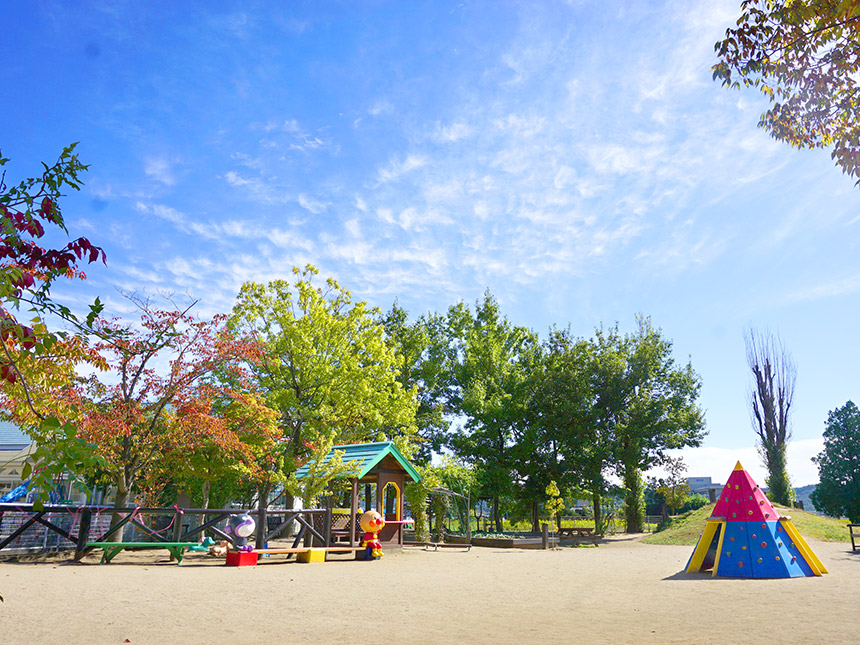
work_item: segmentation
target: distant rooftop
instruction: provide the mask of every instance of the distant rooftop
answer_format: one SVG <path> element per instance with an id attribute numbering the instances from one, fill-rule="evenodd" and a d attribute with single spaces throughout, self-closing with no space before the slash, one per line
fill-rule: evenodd
<path id="1" fill-rule="evenodd" d="M 15 425 L 9 422 L 0 421 L 0 451 L 16 451 L 26 449 L 33 441 L 21 430 Z"/>

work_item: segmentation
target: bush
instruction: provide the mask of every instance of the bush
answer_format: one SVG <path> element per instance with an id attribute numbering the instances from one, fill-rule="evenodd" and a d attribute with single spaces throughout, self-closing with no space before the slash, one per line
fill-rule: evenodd
<path id="1" fill-rule="evenodd" d="M 705 496 L 701 494 L 692 494 L 687 500 L 684 505 L 680 510 L 681 512 L 685 512 L 698 509 L 710 503 L 709 499 Z"/>

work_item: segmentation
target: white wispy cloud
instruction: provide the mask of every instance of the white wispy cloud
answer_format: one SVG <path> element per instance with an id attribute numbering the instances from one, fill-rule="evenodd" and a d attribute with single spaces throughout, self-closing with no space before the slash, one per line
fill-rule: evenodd
<path id="1" fill-rule="evenodd" d="M 801 288 L 793 291 L 784 300 L 785 304 L 789 304 L 808 301 L 812 301 L 845 296 L 855 294 L 860 292 L 860 274 L 847 276 L 833 279 L 829 281 Z"/>
<path id="2" fill-rule="evenodd" d="M 164 157 L 151 157 L 144 160 L 144 171 L 146 175 L 167 186 L 171 187 L 176 184 L 176 180 L 174 168 L 176 161 L 168 159 Z"/>
<path id="3" fill-rule="evenodd" d="M 314 214 L 319 214 L 325 211 L 330 204 L 328 203 L 313 199 L 304 194 L 300 194 L 297 200 L 298 204 L 303 208 Z"/>
<path id="4" fill-rule="evenodd" d="M 445 143 L 453 143 L 471 136 L 473 132 L 472 128 L 466 123 L 462 121 L 459 121 L 446 125 L 437 124 L 432 137 L 438 142 Z"/>
<path id="5" fill-rule="evenodd" d="M 374 102 L 368 110 L 368 114 L 375 117 L 393 114 L 394 110 L 394 106 L 387 100 L 384 99 Z"/>
<path id="6" fill-rule="evenodd" d="M 263 145 L 276 148 L 283 146 L 290 150 L 308 153 L 327 146 L 331 143 L 317 133 L 313 133 L 304 128 L 296 119 L 288 119 L 280 123 L 270 122 L 265 125 L 264 129 L 270 136 L 278 134 L 287 135 L 284 142 L 273 139 L 263 139 Z"/>
<path id="7" fill-rule="evenodd" d="M 387 183 L 409 172 L 422 167 L 426 165 L 427 159 L 425 156 L 417 154 L 408 154 L 404 159 L 391 161 L 386 167 L 378 170 L 377 179 L 379 183 Z"/>

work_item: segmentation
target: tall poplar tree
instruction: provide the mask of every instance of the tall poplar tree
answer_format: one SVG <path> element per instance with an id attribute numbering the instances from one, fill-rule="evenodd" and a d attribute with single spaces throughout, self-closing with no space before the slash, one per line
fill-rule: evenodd
<path id="1" fill-rule="evenodd" d="M 753 382 L 749 397 L 753 427 L 758 439 L 758 448 L 767 472 L 766 484 L 772 501 L 785 506 L 791 506 L 794 500 L 794 492 L 787 472 L 787 446 L 791 435 L 790 414 L 793 403 L 797 369 L 791 356 L 785 349 L 780 339 L 768 333 L 758 333 L 750 327 L 745 336 L 747 362 L 753 376 Z"/>

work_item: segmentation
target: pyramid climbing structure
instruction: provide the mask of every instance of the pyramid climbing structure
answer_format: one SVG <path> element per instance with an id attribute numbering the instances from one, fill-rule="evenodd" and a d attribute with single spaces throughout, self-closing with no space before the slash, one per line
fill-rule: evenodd
<path id="1" fill-rule="evenodd" d="M 772 506 L 763 492 L 739 462 L 727 482 L 687 565 L 687 573 L 712 569 L 713 575 L 749 578 L 777 578 L 822 575 L 826 569 L 794 526 L 790 517 L 780 515 Z"/>

